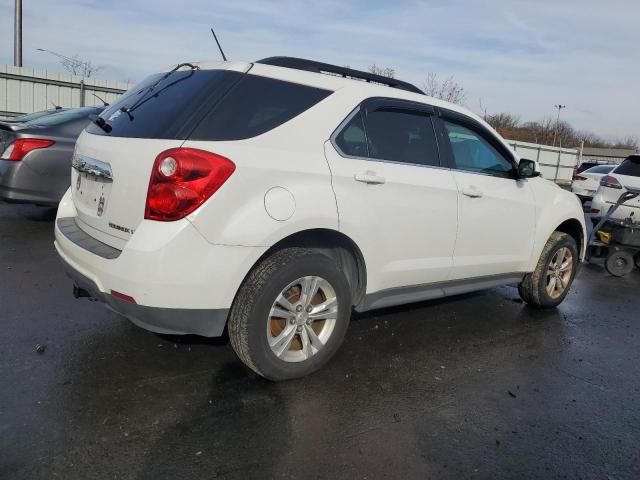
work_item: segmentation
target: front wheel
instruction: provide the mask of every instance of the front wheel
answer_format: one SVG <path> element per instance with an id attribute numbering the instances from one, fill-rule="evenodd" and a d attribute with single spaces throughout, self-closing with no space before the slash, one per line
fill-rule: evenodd
<path id="1" fill-rule="evenodd" d="M 566 233 L 558 232 L 553 232 L 543 250 L 535 270 L 530 274 L 526 275 L 518 287 L 519 294 L 526 303 L 538 308 L 553 308 L 562 302 L 568 293 L 576 274 L 579 257 L 576 241 Z"/>
<path id="2" fill-rule="evenodd" d="M 260 375 L 271 380 L 284 380 L 305 376 L 317 370 L 331 358 L 343 341 L 351 315 L 351 290 L 345 277 L 334 260 L 313 250 L 300 248 L 288 248 L 277 252 L 263 260 L 249 275 L 240 289 L 231 309 L 228 328 L 231 344 L 241 361 Z"/>

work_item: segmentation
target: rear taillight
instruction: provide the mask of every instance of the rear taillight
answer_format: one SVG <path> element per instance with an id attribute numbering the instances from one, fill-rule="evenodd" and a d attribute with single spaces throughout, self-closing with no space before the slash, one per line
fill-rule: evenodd
<path id="1" fill-rule="evenodd" d="M 617 189 L 621 189 L 623 188 L 619 181 L 614 177 L 607 175 L 602 178 L 602 179 L 600 183 L 601 186 L 611 188 Z"/>
<path id="2" fill-rule="evenodd" d="M 159 154 L 154 163 L 146 199 L 145 218 L 153 220 L 166 221 L 172 221 L 180 219 L 191 213 L 209 198 L 222 186 L 235 170 L 235 164 L 230 160 L 214 153 L 192 148 L 173 148 Z"/>
<path id="3" fill-rule="evenodd" d="M 23 139 L 18 139 L 11 143 L 4 151 L 0 159 L 6 160 L 19 161 L 23 159 L 26 154 L 33 150 L 45 148 L 52 146 L 55 142 L 53 140 L 30 138 L 21 138 Z"/>
<path id="4" fill-rule="evenodd" d="M 575 180 L 583 181 L 587 180 L 587 177 L 582 176 L 580 175 L 576 175 L 575 178 Z"/>

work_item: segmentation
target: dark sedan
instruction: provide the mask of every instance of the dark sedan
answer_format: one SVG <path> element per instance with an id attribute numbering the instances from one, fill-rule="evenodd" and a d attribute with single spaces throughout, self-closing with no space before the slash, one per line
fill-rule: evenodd
<path id="1" fill-rule="evenodd" d="M 27 122 L 14 125 L 0 124 L 0 199 L 16 203 L 30 203 L 55 207 L 69 186 L 72 155 L 77 138 L 90 121 L 91 116 L 100 114 L 103 107 L 83 107 L 81 108 L 69 109 L 37 118 Z"/>

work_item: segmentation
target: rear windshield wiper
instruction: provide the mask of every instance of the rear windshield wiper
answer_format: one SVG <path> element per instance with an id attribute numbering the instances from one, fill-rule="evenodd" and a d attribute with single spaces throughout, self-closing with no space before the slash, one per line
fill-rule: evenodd
<path id="1" fill-rule="evenodd" d="M 109 134 L 112 130 L 112 129 L 111 125 L 105 121 L 102 117 L 98 116 L 95 117 L 97 118 L 92 118 L 92 122 L 94 123 L 104 131 Z"/>
<path id="2" fill-rule="evenodd" d="M 199 67 L 190 63 L 182 63 L 173 68 L 146 89 L 139 99 L 131 105 L 126 107 L 121 107 L 120 111 L 127 114 L 130 120 L 133 120 L 133 116 L 131 113 L 152 98 L 157 97 L 160 93 L 173 85 L 189 78 L 192 76 L 194 71 L 199 69 Z M 182 67 L 188 67 L 192 70 L 189 75 L 173 82 L 163 87 L 152 95 L 147 95 L 153 91 L 157 86 L 171 75 Z"/>

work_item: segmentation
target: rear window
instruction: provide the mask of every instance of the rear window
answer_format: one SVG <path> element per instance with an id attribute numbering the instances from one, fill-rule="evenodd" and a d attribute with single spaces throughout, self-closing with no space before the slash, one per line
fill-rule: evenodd
<path id="1" fill-rule="evenodd" d="M 212 140 L 236 140 L 250 138 L 266 132 L 288 121 L 328 96 L 332 92 L 298 84 L 226 70 L 181 70 L 173 73 L 163 80 L 164 73 L 151 76 L 128 92 L 100 116 L 112 127 L 109 133 L 92 122 L 86 130 L 92 134 L 136 138 Z M 129 113 L 122 111 L 123 107 L 131 109 Z"/>
<path id="2" fill-rule="evenodd" d="M 609 173 L 616 166 L 614 165 L 603 165 L 601 166 L 596 166 L 584 171 L 584 173 L 588 173 L 605 174 Z"/>
<path id="3" fill-rule="evenodd" d="M 172 73 L 164 80 L 165 72 L 150 76 L 128 91 L 100 115 L 111 127 L 111 131 L 107 132 L 94 123 L 87 126 L 87 131 L 93 134 L 134 138 L 179 139 L 186 139 L 190 131 L 194 128 L 196 120 L 227 92 L 229 88 L 244 75 L 240 72 L 224 70 L 181 70 Z M 131 108 L 129 113 L 123 112 L 122 108 Z"/>
<path id="4" fill-rule="evenodd" d="M 300 114 L 330 95 L 331 91 L 279 80 L 247 74 L 240 81 L 224 98 L 209 111 L 190 136 L 191 140 L 238 140 L 258 136 L 283 124 Z"/>
<path id="5" fill-rule="evenodd" d="M 27 122 L 49 115 L 56 113 L 60 113 L 65 111 L 61 109 L 59 110 L 49 110 L 41 111 L 23 115 L 9 119 L 13 122 Z"/>
<path id="6" fill-rule="evenodd" d="M 101 108 L 93 107 L 83 107 L 80 108 L 65 110 L 58 113 L 54 113 L 40 117 L 24 123 L 21 125 L 22 127 L 37 126 L 53 126 L 88 117 L 90 115 L 98 115 L 102 110 Z"/>
<path id="7" fill-rule="evenodd" d="M 623 175 L 638 177 L 640 177 L 640 156 L 633 156 L 626 159 L 615 169 L 613 173 Z"/>

